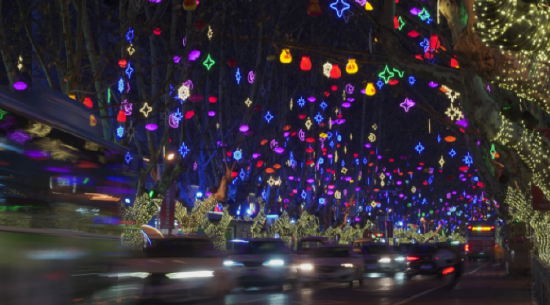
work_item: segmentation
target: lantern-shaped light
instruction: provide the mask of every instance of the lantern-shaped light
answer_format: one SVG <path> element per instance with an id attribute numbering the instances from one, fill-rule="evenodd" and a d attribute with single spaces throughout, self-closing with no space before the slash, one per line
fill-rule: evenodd
<path id="1" fill-rule="evenodd" d="M 367 1 L 365 5 L 365 9 L 368 11 L 372 11 L 373 9 L 372 5 Z"/>
<path id="2" fill-rule="evenodd" d="M 121 123 L 126 121 L 126 115 L 124 111 L 120 110 L 117 116 L 117 122 L 120 122 Z"/>
<path id="3" fill-rule="evenodd" d="M 289 49 L 283 49 L 280 56 L 280 62 L 286 64 L 291 63 L 292 61 L 292 56 Z"/>
<path id="4" fill-rule="evenodd" d="M 192 11 L 196 9 L 197 5 L 197 1 L 195 0 L 184 0 L 183 2 L 183 6 L 184 10 L 188 11 Z"/>
<path id="5" fill-rule="evenodd" d="M 368 83 L 366 88 L 365 91 L 365 92 L 367 96 L 371 96 L 375 95 L 376 91 L 375 87 L 373 83 Z"/>
<path id="6" fill-rule="evenodd" d="M 127 61 L 124 59 L 120 59 L 122 60 L 119 60 L 118 64 L 120 68 L 126 68 L 127 66 Z"/>
<path id="7" fill-rule="evenodd" d="M 90 97 L 85 97 L 84 101 L 83 102 L 84 105 L 89 109 L 91 109 L 93 106 L 93 104 Z"/>
<path id="8" fill-rule="evenodd" d="M 338 65 L 336 64 L 334 64 L 330 72 L 330 77 L 336 79 L 341 77 L 341 71 Z"/>
<path id="9" fill-rule="evenodd" d="M 455 68 L 459 68 L 459 64 L 457 60 L 455 58 L 451 58 L 451 67 Z"/>
<path id="10" fill-rule="evenodd" d="M 357 64 L 355 59 L 349 59 L 347 64 L 346 67 L 346 72 L 349 74 L 353 74 L 357 72 L 358 70 Z"/>
<path id="11" fill-rule="evenodd" d="M 310 2 L 307 8 L 307 12 L 309 16 L 317 16 L 321 15 L 322 11 L 322 8 L 319 2 L 319 0 L 310 0 Z"/>
<path id="12" fill-rule="evenodd" d="M 90 115 L 90 126 L 92 126 L 92 127 L 97 125 L 97 121 L 94 115 Z"/>
<path id="13" fill-rule="evenodd" d="M 310 56 L 306 55 L 304 55 L 303 57 L 302 55 L 302 60 L 300 66 L 301 70 L 306 71 L 310 71 L 312 67 L 311 60 L 310 61 Z"/>

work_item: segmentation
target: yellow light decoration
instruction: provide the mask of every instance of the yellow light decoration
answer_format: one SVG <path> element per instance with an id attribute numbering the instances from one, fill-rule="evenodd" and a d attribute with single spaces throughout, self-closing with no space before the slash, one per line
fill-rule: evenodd
<path id="1" fill-rule="evenodd" d="M 341 199 L 341 192 L 339 191 L 335 191 L 334 196 L 336 199 Z"/>
<path id="2" fill-rule="evenodd" d="M 271 175 L 269 179 L 267 182 L 270 186 L 274 186 L 272 185 L 276 182 L 275 181 Z"/>
<path id="3" fill-rule="evenodd" d="M 365 7 L 366 10 L 368 11 L 372 11 L 373 9 L 372 5 L 368 2 L 366 2 Z"/>
<path id="4" fill-rule="evenodd" d="M 281 52 L 280 58 L 280 62 L 286 64 L 291 63 L 292 61 L 292 56 L 289 49 L 283 49 Z"/>
<path id="5" fill-rule="evenodd" d="M 375 130 L 376 131 L 378 126 L 377 126 L 376 122 L 372 127 L 374 131 Z"/>
<path id="6" fill-rule="evenodd" d="M 247 101 L 246 99 L 245 103 L 247 107 L 250 107 L 253 102 L 249 99 L 251 98 L 247 98 Z"/>
<path id="7" fill-rule="evenodd" d="M 366 95 L 369 96 L 374 96 L 376 92 L 376 91 L 375 87 L 373 83 L 368 83 L 366 88 L 365 91 Z"/>
<path id="8" fill-rule="evenodd" d="M 76 95 L 74 94 L 69 94 L 68 97 L 74 100 L 76 100 Z"/>
<path id="9" fill-rule="evenodd" d="M 293 100 L 291 97 L 290 102 L 290 110 L 292 110 L 293 106 Z"/>
<path id="10" fill-rule="evenodd" d="M 375 142 L 376 140 L 376 136 L 372 133 L 370 133 L 368 137 L 369 141 L 371 142 Z"/>
<path id="11" fill-rule="evenodd" d="M 416 189 L 417 190 L 415 186 L 414 185 L 411 189 L 411 191 L 413 194 L 416 193 Z"/>
<path id="12" fill-rule="evenodd" d="M 354 74 L 358 71 L 358 67 L 356 63 L 356 59 L 349 59 L 347 64 L 346 67 L 346 72 L 349 74 Z"/>
<path id="13" fill-rule="evenodd" d="M 341 169 L 341 173 L 346 174 L 348 170 L 346 169 L 348 168 L 344 167 Z"/>
<path id="14" fill-rule="evenodd" d="M 441 159 L 439 161 L 440 166 L 442 169 L 445 162 L 443 158 L 443 156 L 441 156 Z"/>
<path id="15" fill-rule="evenodd" d="M 143 107 L 140 110 L 140 111 L 145 117 L 149 117 L 148 116 L 153 109 L 154 108 L 150 107 L 147 103 L 144 103 Z"/>
<path id="16" fill-rule="evenodd" d="M 319 137 L 322 138 L 327 138 L 328 136 L 328 134 L 324 133 L 320 133 Z"/>
<path id="17" fill-rule="evenodd" d="M 209 40 L 211 40 L 213 36 L 213 32 L 211 28 L 211 26 L 209 26 L 209 29 L 207 35 Z"/>
<path id="18" fill-rule="evenodd" d="M 182 85 L 178 90 L 178 97 L 183 101 L 185 101 L 188 97 L 189 99 L 190 93 L 190 89 L 187 85 L 183 84 Z"/>
<path id="19" fill-rule="evenodd" d="M 133 43 L 132 45 L 131 43 L 127 49 L 129 55 L 132 56 L 134 54 L 135 50 L 133 47 Z"/>
<path id="20" fill-rule="evenodd" d="M 196 10 L 197 5 L 197 1 L 195 0 L 184 0 L 183 2 L 183 6 L 184 10 L 188 11 L 192 11 Z"/>
<path id="21" fill-rule="evenodd" d="M 305 125 L 308 131 L 311 127 L 312 125 L 312 122 L 308 116 L 307 122 L 306 120 Z"/>
<path id="22" fill-rule="evenodd" d="M 377 203 L 374 201 L 372 201 L 370 205 L 374 208 L 375 207 L 377 206 Z"/>
<path id="23" fill-rule="evenodd" d="M 90 126 L 92 126 L 92 127 L 97 125 L 97 121 L 94 115 L 90 115 Z"/>

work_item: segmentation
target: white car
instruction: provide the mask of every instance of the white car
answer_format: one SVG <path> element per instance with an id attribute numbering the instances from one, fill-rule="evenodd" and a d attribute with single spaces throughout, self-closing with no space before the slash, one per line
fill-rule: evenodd
<path id="1" fill-rule="evenodd" d="M 232 289 L 227 273 L 223 265 L 223 258 L 221 254 L 214 250 L 209 238 L 198 236 L 179 236 L 154 239 L 150 239 L 143 251 L 143 257 L 123 261 L 117 266 L 115 271 L 105 276 L 116 277 L 123 279 L 131 279 L 143 283 L 143 293 L 142 297 L 143 301 L 162 302 L 184 302 L 202 300 L 213 298 L 221 298 Z"/>
<path id="2" fill-rule="evenodd" d="M 238 285 L 246 288 L 251 287 L 276 286 L 282 291 L 284 288 L 284 284 L 289 283 L 294 286 L 296 278 L 296 266 L 295 268 L 296 255 L 288 248 L 282 240 L 271 238 L 266 238 L 262 239 L 233 240 L 229 242 L 227 247 L 230 254 L 223 263 L 227 267 L 233 281 Z"/>
<path id="3" fill-rule="evenodd" d="M 363 283 L 363 260 L 361 255 L 354 253 L 349 246 L 341 245 L 327 245 L 318 248 L 310 255 L 309 260 L 303 260 L 299 268 L 299 273 L 298 277 L 301 282 L 349 282 L 351 287 L 356 279 L 361 286 Z"/>

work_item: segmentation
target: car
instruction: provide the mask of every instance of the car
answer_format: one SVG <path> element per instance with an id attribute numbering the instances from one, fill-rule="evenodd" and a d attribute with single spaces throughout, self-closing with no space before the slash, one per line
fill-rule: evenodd
<path id="1" fill-rule="evenodd" d="M 104 276 L 117 277 L 122 280 L 131 279 L 142 284 L 142 299 L 144 303 L 151 302 L 162 302 L 167 303 L 196 301 L 222 297 L 232 289 L 227 272 L 223 265 L 223 255 L 219 252 L 215 251 L 210 240 L 205 236 L 169 236 L 161 238 L 150 238 L 145 246 L 141 257 L 124 260 L 118 263 L 113 271 Z"/>
<path id="2" fill-rule="evenodd" d="M 419 245 L 411 248 L 406 258 L 407 264 L 406 277 L 409 279 L 416 275 L 433 275 L 442 276 L 454 272 L 457 265 L 460 264 L 460 259 L 457 254 L 447 247 L 443 246 L 427 245 Z"/>
<path id="3" fill-rule="evenodd" d="M 354 248 L 355 252 L 362 254 L 364 262 L 364 272 L 382 273 L 386 273 L 392 276 L 397 272 L 404 272 L 406 269 L 406 256 L 400 250 L 393 246 L 382 244 L 362 243 L 360 248 Z"/>
<path id="4" fill-rule="evenodd" d="M 354 252 L 348 245 L 325 245 L 318 248 L 312 252 L 308 260 L 304 260 L 300 265 L 298 275 L 300 282 L 349 282 L 350 286 L 353 286 L 353 282 L 357 280 L 361 286 L 363 283 L 363 266 L 362 257 Z"/>
<path id="5" fill-rule="evenodd" d="M 280 291 L 284 291 L 284 285 L 289 283 L 295 286 L 296 282 L 296 254 L 286 247 L 285 243 L 281 239 L 269 238 L 256 239 L 234 240 L 229 241 L 228 249 L 230 249 L 230 254 L 225 258 L 224 264 L 232 275 L 231 279 L 239 285 L 245 288 L 254 287 L 276 286 Z"/>
<path id="6" fill-rule="evenodd" d="M 310 254 L 316 249 L 320 247 L 329 243 L 328 238 L 326 237 L 312 236 L 310 237 L 306 237 L 299 240 L 297 247 L 297 253 L 300 254 Z"/>

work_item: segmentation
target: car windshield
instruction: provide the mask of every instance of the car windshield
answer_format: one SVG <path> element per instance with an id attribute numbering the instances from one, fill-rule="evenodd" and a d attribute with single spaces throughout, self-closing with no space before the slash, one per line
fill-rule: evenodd
<path id="1" fill-rule="evenodd" d="M 302 241 L 300 244 L 300 251 L 305 252 L 310 252 L 320 247 L 324 244 L 326 244 L 322 241 Z"/>
<path id="2" fill-rule="evenodd" d="M 289 252 L 289 251 L 283 242 L 279 241 L 252 241 L 250 242 L 235 242 L 233 246 L 233 254 L 241 255 L 262 254 L 285 254 Z"/>
<path id="3" fill-rule="evenodd" d="M 362 247 L 364 255 L 365 254 L 370 254 L 374 255 L 383 254 L 395 254 L 399 252 L 392 246 L 378 245 L 370 245 L 368 246 L 364 246 Z"/>
<path id="4" fill-rule="evenodd" d="M 349 249 L 341 247 L 326 247 L 324 248 L 320 248 L 314 251 L 313 256 L 314 257 L 318 258 L 335 257 L 349 257 L 350 255 Z"/>
<path id="5" fill-rule="evenodd" d="M 436 252 L 437 248 L 438 247 L 430 246 L 416 246 L 411 248 L 409 254 L 433 254 Z"/>
<path id="6" fill-rule="evenodd" d="M 143 251 L 145 257 L 155 258 L 166 257 L 215 257 L 217 254 L 209 240 L 191 239 L 174 239 L 170 240 L 160 239 L 151 239 L 150 244 L 145 247 Z"/>

